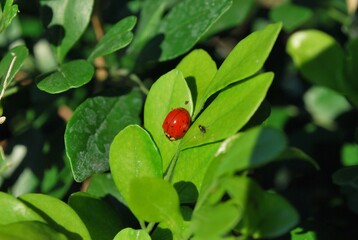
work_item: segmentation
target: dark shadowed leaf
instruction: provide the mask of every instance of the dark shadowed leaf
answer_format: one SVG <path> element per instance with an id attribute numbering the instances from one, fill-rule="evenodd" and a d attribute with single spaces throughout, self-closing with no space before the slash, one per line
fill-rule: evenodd
<path id="1" fill-rule="evenodd" d="M 94 0 L 80 0 L 72 1 L 74 0 L 53 1 L 41 0 L 40 3 L 43 8 L 46 7 L 48 12 L 46 13 L 48 18 L 51 17 L 51 18 L 47 27 L 49 30 L 56 29 L 54 33 L 57 39 L 56 40 L 57 44 L 56 49 L 58 60 L 61 64 L 68 52 L 80 38 L 84 32 L 89 22 L 92 11 Z"/>
<path id="2" fill-rule="evenodd" d="M 65 141 L 66 151 L 69 158 L 75 181 L 82 181 L 92 174 L 105 171 L 109 169 L 109 147 L 118 132 L 128 125 L 140 122 L 139 115 L 142 103 L 141 97 L 139 91 L 135 90 L 123 96 L 98 96 L 88 99 L 77 108 L 67 126 L 65 134 Z"/>
<path id="3" fill-rule="evenodd" d="M 131 31 L 135 25 L 136 21 L 136 17 L 130 16 L 120 21 L 111 28 L 103 37 L 96 46 L 88 58 L 88 61 L 92 61 L 96 58 L 100 56 L 107 55 L 127 46 L 131 41 L 133 37 L 133 33 Z"/>
<path id="4" fill-rule="evenodd" d="M 42 90 L 52 94 L 59 93 L 66 91 L 72 88 L 77 88 L 87 83 L 91 80 L 94 73 L 94 68 L 90 63 L 85 60 L 75 60 L 70 62 L 69 62 L 62 65 L 52 72 L 42 75 L 37 78 L 37 87 Z"/>

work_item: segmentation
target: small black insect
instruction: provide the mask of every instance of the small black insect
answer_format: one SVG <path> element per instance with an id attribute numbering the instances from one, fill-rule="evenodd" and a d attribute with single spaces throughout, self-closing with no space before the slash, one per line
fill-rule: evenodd
<path id="1" fill-rule="evenodd" d="M 200 125 L 198 126 L 200 130 L 202 133 L 206 133 L 206 129 L 205 126 Z"/>

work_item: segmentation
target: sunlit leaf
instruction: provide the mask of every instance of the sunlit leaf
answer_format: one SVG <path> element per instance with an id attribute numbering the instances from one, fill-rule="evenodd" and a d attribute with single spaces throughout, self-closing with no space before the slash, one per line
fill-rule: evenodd
<path id="1" fill-rule="evenodd" d="M 179 200 L 176 192 L 173 186 L 168 182 L 159 178 L 142 177 L 133 179 L 130 184 L 130 188 L 128 204 L 130 208 L 139 219 L 149 222 L 165 222 L 168 227 L 173 233 L 175 235 L 182 235 L 182 219 L 179 208 Z"/>
<path id="2" fill-rule="evenodd" d="M 234 134 L 246 124 L 253 115 L 260 105 L 264 98 L 273 78 L 273 73 L 264 73 L 241 82 L 221 92 L 205 110 L 200 115 L 191 126 L 181 142 L 181 148 L 184 149 L 217 141 L 222 140 Z M 205 133 L 200 130 L 199 126 L 205 127 Z"/>
<path id="3" fill-rule="evenodd" d="M 163 170 L 165 170 L 177 150 L 180 140 L 176 141 L 171 141 L 166 137 L 162 128 L 162 125 L 167 114 L 173 109 L 181 107 L 186 109 L 191 115 L 193 110 L 193 104 L 190 90 L 181 72 L 175 69 L 160 77 L 152 86 L 149 92 L 145 103 L 144 112 L 144 126 L 150 133 L 159 149 L 163 163 Z"/>
<path id="4" fill-rule="evenodd" d="M 64 240 L 69 239 L 62 233 L 56 231 L 48 225 L 44 223 L 35 221 L 21 221 L 10 224 L 0 225 L 0 239 L 4 240 L 25 239 L 48 240 L 48 239 L 55 240 Z"/>
<path id="5" fill-rule="evenodd" d="M 135 179 L 143 177 L 162 178 L 163 176 L 161 157 L 157 148 L 147 131 L 137 125 L 130 125 L 117 134 L 112 143 L 110 149 L 110 167 L 114 182 L 125 201 L 128 201 L 131 188 L 131 181 Z"/>
<path id="6" fill-rule="evenodd" d="M 22 221 L 29 221 L 46 222 L 46 220 L 39 214 L 31 208 L 29 207 L 21 201 L 9 194 L 2 192 L 0 192 L 0 205 L 2 206 L 0 209 L 0 222 L 3 224 L 8 224 L 17 222 Z"/>
<path id="7" fill-rule="evenodd" d="M 344 70 L 345 58 L 343 50 L 338 44 L 334 38 L 323 32 L 316 30 L 301 30 L 303 31 L 298 31 L 291 35 L 287 43 L 286 50 L 293 60 L 298 69 L 299 69 L 305 78 L 313 83 L 330 88 L 339 92 L 344 91 Z"/>
<path id="8" fill-rule="evenodd" d="M 200 106 L 197 105 L 204 96 L 203 96 L 207 89 L 210 85 L 213 78 L 217 71 L 216 63 L 215 63 L 207 52 L 201 49 L 197 49 L 199 50 L 194 50 L 182 59 L 182 61 L 177 65 L 176 69 L 180 70 L 187 82 L 189 88 L 190 88 L 193 100 L 194 109 L 193 118 L 195 118 L 201 110 Z"/>
<path id="9" fill-rule="evenodd" d="M 74 210 L 68 205 L 59 199 L 42 194 L 34 194 L 29 194 L 21 195 L 20 200 L 30 208 L 46 219 L 49 225 L 54 229 L 64 234 L 69 238 L 76 240 L 85 239 L 89 239 L 90 237 L 89 233 L 86 227 Z"/>

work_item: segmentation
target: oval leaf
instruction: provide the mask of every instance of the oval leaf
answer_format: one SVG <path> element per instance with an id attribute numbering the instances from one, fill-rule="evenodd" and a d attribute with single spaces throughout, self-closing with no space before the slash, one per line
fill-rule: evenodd
<path id="1" fill-rule="evenodd" d="M 125 18 L 120 21 L 113 26 L 103 37 L 96 46 L 88 58 L 88 61 L 92 61 L 96 58 L 100 56 L 107 55 L 127 46 L 131 42 L 133 38 L 133 34 L 131 31 L 135 25 L 136 21 L 136 17 L 132 16 Z"/>
<path id="2" fill-rule="evenodd" d="M 78 240 L 83 239 L 90 239 L 90 235 L 86 227 L 74 210 L 62 201 L 56 198 L 47 195 L 41 194 L 25 194 L 20 197 L 20 200 L 30 208 L 45 218 L 50 226 L 57 231 L 62 233 L 70 239 Z"/>
<path id="3" fill-rule="evenodd" d="M 180 140 L 174 141 L 170 141 L 165 135 L 162 128 L 162 124 L 168 113 L 173 109 L 181 107 L 187 109 L 191 116 L 192 113 L 192 100 L 190 91 L 184 78 L 181 72 L 175 69 L 160 77 L 152 86 L 147 97 L 144 109 L 144 126 L 151 134 L 161 154 L 163 162 L 163 170 L 165 170 L 176 151 L 177 151 Z"/>
<path id="4" fill-rule="evenodd" d="M 164 18 L 161 23 L 159 34 L 164 34 L 164 39 L 161 45 L 161 50 L 160 61 L 163 61 L 177 57 L 190 49 L 213 24 L 215 22 L 219 19 L 221 15 L 229 9 L 232 3 L 232 0 L 223 0 L 219 1 L 215 0 L 198 0 L 194 1 L 190 0 L 183 0 L 178 3 Z"/>
<path id="5" fill-rule="evenodd" d="M 305 78 L 313 83 L 331 88 L 342 93 L 343 89 L 344 70 L 345 58 L 343 51 L 334 38 L 323 32 L 316 30 L 305 30 L 303 31 L 299 31 L 291 35 L 288 40 L 286 50 L 293 60 L 298 69 L 299 69 Z"/>
<path id="6" fill-rule="evenodd" d="M 55 39 L 58 44 L 56 51 L 60 63 L 63 61 L 68 52 L 83 34 L 90 20 L 91 15 L 93 6 L 94 0 L 77 0 L 75 1 L 71 0 L 53 1 L 41 0 L 40 2 L 43 8 L 45 6 L 49 8 L 48 16 L 44 17 L 52 17 L 47 27 L 49 28 L 48 30 L 54 34 L 57 38 L 62 37 L 61 39 Z"/>
<path id="7" fill-rule="evenodd" d="M 0 192 L 0 220 L 1 224 L 8 224 L 17 222 L 22 221 L 31 221 L 46 222 L 43 218 L 42 216 L 41 216 L 32 209 L 27 206 L 21 201 L 12 196 L 12 195 L 4 193 L 5 192 Z"/>
<path id="8" fill-rule="evenodd" d="M 183 220 L 180 213 L 179 206 L 179 200 L 176 191 L 170 183 L 160 178 L 155 178 L 143 177 L 133 179 L 130 184 L 129 199 L 128 204 L 133 213 L 140 219 L 149 222 L 165 222 L 170 230 L 176 233 L 180 233 Z"/>
<path id="9" fill-rule="evenodd" d="M 194 212 L 192 219 L 191 225 L 191 229 L 195 237 L 199 239 L 220 239 L 219 237 L 224 235 L 237 224 L 241 216 L 242 210 L 238 206 L 233 204 L 233 202 L 227 202 L 213 206 L 205 206 Z"/>
<path id="10" fill-rule="evenodd" d="M 285 136 L 281 131 L 274 129 L 256 127 L 245 132 L 237 134 L 229 138 L 222 143 L 217 152 L 215 157 L 211 162 L 205 174 L 200 191 L 199 202 L 206 201 L 205 197 L 216 187 L 217 179 L 222 176 L 245 170 L 256 168 L 275 160 L 285 150 L 287 143 Z"/>
<path id="11" fill-rule="evenodd" d="M 135 125 L 130 125 L 117 134 L 110 147 L 110 168 L 115 183 L 125 201 L 128 202 L 130 189 L 131 180 L 145 176 L 156 178 L 162 178 L 163 174 L 161 160 L 159 152 L 156 146 L 150 136 L 149 133 L 139 126 Z"/>
<path id="12" fill-rule="evenodd" d="M 65 141 L 66 153 L 69 158 L 75 181 L 82 181 L 92 174 L 109 170 L 109 147 L 117 133 L 129 124 L 140 123 L 139 114 L 142 102 L 140 92 L 135 90 L 126 95 L 120 96 L 99 96 L 88 99 L 77 108 L 67 125 L 65 133 Z"/>
<path id="13" fill-rule="evenodd" d="M 201 49 L 193 51 L 183 58 L 176 68 L 182 72 L 184 77 L 186 80 L 191 91 L 194 105 L 194 112 L 193 117 L 194 119 L 201 110 L 200 106 L 198 106 L 198 102 L 202 99 L 205 92 L 210 85 L 213 78 L 217 71 L 216 63 L 215 63 L 207 52 Z"/>
<path id="14" fill-rule="evenodd" d="M 183 149 L 218 141 L 226 138 L 234 134 L 244 126 L 259 107 L 265 96 L 272 81 L 273 77 L 273 73 L 264 73 L 242 82 L 221 92 L 213 102 L 208 106 L 191 126 L 181 142 L 181 149 Z M 199 125 L 205 127 L 205 134 L 199 127 Z"/>
<path id="15" fill-rule="evenodd" d="M 285 150 L 287 143 L 285 136 L 282 132 L 276 129 L 258 127 L 249 130 L 246 132 L 237 134 L 223 142 L 216 154 L 217 158 L 220 158 L 220 165 L 217 169 L 218 177 L 226 174 L 259 167 L 272 161 L 277 157 Z"/>
<path id="16" fill-rule="evenodd" d="M 206 91 L 203 98 L 199 99 L 200 103 L 198 104 L 199 108 L 202 108 L 207 99 L 213 94 L 231 84 L 249 77 L 256 73 L 261 69 L 269 54 L 274 44 L 281 29 L 282 23 L 269 24 L 267 27 L 259 31 L 254 32 L 239 42 L 227 57 L 217 72 L 210 86 Z"/>
<path id="17" fill-rule="evenodd" d="M 37 78 L 37 87 L 42 90 L 52 94 L 59 93 L 66 91 L 72 88 L 77 88 L 89 82 L 94 74 L 94 68 L 90 63 L 85 60 L 76 60 L 69 62 L 62 65 L 59 68 L 52 72 L 42 75 Z"/>

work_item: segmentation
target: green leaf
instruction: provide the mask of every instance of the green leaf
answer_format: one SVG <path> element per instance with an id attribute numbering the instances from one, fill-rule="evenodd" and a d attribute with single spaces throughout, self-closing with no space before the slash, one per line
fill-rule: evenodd
<path id="1" fill-rule="evenodd" d="M 298 227 L 291 231 L 291 240 L 315 240 L 317 239 L 316 234 L 314 231 L 304 229 L 300 227 Z"/>
<path id="2" fill-rule="evenodd" d="M 221 176 L 226 174 L 259 167 L 272 161 L 281 154 L 286 147 L 287 143 L 285 136 L 281 131 L 275 129 L 258 127 L 249 130 L 246 132 L 237 134 L 229 138 L 222 143 L 216 155 L 216 157 L 220 159 L 220 165 L 217 170 L 217 176 Z"/>
<path id="3" fill-rule="evenodd" d="M 128 204 L 136 217 L 147 222 L 163 222 L 167 224 L 168 228 L 175 234 L 181 235 L 183 220 L 180 213 L 179 206 L 179 200 L 176 191 L 170 183 L 160 178 L 140 177 L 142 178 L 135 178 L 130 181 L 129 197 Z"/>
<path id="4" fill-rule="evenodd" d="M 41 240 L 64 240 L 69 239 L 65 235 L 61 233 L 56 231 L 48 225 L 44 223 L 35 221 L 25 221 L 21 222 L 17 222 L 10 224 L 0 225 L 0 239 L 5 240 L 12 240 L 16 239 L 20 240 L 34 240 L 32 239 Z"/>
<path id="5" fill-rule="evenodd" d="M 136 21 L 136 17 L 132 16 L 123 19 L 114 25 L 103 37 L 96 46 L 94 50 L 93 50 L 88 58 L 88 61 L 91 62 L 96 58 L 100 56 L 107 55 L 125 47 L 131 42 L 133 38 L 133 34 L 131 31 L 135 25 Z"/>
<path id="6" fill-rule="evenodd" d="M 123 199 L 118 190 L 114 182 L 112 175 L 109 173 L 103 173 L 101 174 L 96 174 L 91 176 L 91 180 L 89 184 L 86 192 L 96 197 L 99 197 L 104 198 L 108 195 L 110 195 L 117 199 L 118 201 L 123 202 Z"/>
<path id="7" fill-rule="evenodd" d="M 200 106 L 197 105 L 202 99 L 205 92 L 210 85 L 213 78 L 217 71 L 216 63 L 215 63 L 207 52 L 201 49 L 197 49 L 199 50 L 194 50 L 182 59 L 180 63 L 177 65 L 176 69 L 180 70 L 183 74 L 191 91 L 193 100 L 194 107 L 194 111 L 193 118 L 197 116 L 201 110 Z"/>
<path id="8" fill-rule="evenodd" d="M 137 125 L 130 125 L 117 134 L 112 143 L 110 149 L 110 167 L 113 178 L 116 185 L 124 199 L 128 203 L 131 187 L 131 182 L 135 179 L 143 177 L 162 178 L 163 176 L 161 157 L 157 148 L 147 131 Z"/>
<path id="9" fill-rule="evenodd" d="M 223 183 L 229 194 L 238 205 L 244 209 L 243 216 L 241 221 L 237 228 L 241 233 L 247 236 L 251 236 L 254 238 L 272 238 L 277 237 L 287 232 L 299 222 L 299 215 L 292 205 L 285 199 L 276 193 L 264 191 L 261 188 L 256 182 L 245 177 L 232 177 L 224 180 Z"/>
<path id="10" fill-rule="evenodd" d="M 40 3 L 42 7 L 48 7 L 49 9 L 47 14 L 51 16 L 44 16 L 47 17 L 52 17 L 47 27 L 49 31 L 53 31 L 53 35 L 60 39 L 55 40 L 59 43 L 56 47 L 56 51 L 59 63 L 63 62 L 64 59 L 68 52 L 80 38 L 84 32 L 90 20 L 91 15 L 94 2 L 94 0 L 81 0 L 71 1 L 73 0 L 53 1 L 41 0 Z"/>
<path id="11" fill-rule="evenodd" d="M 184 150 L 180 154 L 171 178 L 171 181 L 174 185 L 179 195 L 180 201 L 181 203 L 194 202 L 197 200 L 198 195 L 205 173 L 213 158 L 215 153 L 219 147 L 221 143 L 218 142 Z"/>
<path id="12" fill-rule="evenodd" d="M 75 180 L 80 182 L 95 173 L 106 171 L 109 169 L 109 151 L 110 145 L 118 132 L 128 125 L 140 122 L 139 115 L 142 102 L 140 92 L 134 89 L 132 92 L 122 96 L 98 96 L 88 99 L 77 108 L 67 125 L 65 133 L 65 143 L 67 155 L 70 161 L 71 167 Z"/>
<path id="13" fill-rule="evenodd" d="M 127 228 L 123 229 L 117 234 L 113 240 L 151 240 L 150 236 L 148 234 L 145 230 L 138 230 L 130 228 Z"/>
<path id="14" fill-rule="evenodd" d="M 297 110 L 296 107 L 292 106 L 273 106 L 269 117 L 265 122 L 267 126 L 273 127 L 279 129 L 284 129 L 285 126 L 289 119 L 297 114 Z"/>
<path id="15" fill-rule="evenodd" d="M 341 150 L 341 161 L 344 166 L 351 166 L 358 165 L 358 145 L 356 144 L 344 144 Z"/>
<path id="16" fill-rule="evenodd" d="M 160 44 L 161 52 L 159 60 L 162 61 L 172 59 L 184 53 L 194 46 L 210 27 L 219 19 L 221 15 L 229 9 L 232 3 L 232 0 L 224 0 L 220 1 L 212 0 L 199 0 L 195 1 L 187 0 L 182 0 L 163 18 L 159 31 L 159 36 L 162 34 L 164 38 L 162 43 Z"/>
<path id="17" fill-rule="evenodd" d="M 17 199 L 11 195 L 3 192 L 0 192 L 0 220 L 1 224 L 9 224 L 22 221 L 33 221 L 46 222 L 44 218 L 32 209 L 26 205 L 21 201 Z"/>
<path id="18" fill-rule="evenodd" d="M 221 92 L 209 106 L 205 109 L 188 130 L 181 143 L 181 149 L 184 149 L 205 144 L 222 140 L 234 134 L 244 126 L 258 109 L 266 94 L 273 78 L 273 74 L 269 72 L 258 75 L 231 87 Z M 199 125 L 206 127 L 206 132 L 204 133 L 200 130 Z"/>
<path id="19" fill-rule="evenodd" d="M 48 74 L 40 75 L 37 79 L 37 87 L 42 90 L 52 94 L 59 93 L 66 91 L 72 88 L 77 88 L 82 86 L 87 83 L 91 80 L 94 73 L 94 68 L 90 63 L 85 60 L 76 60 L 69 62 L 62 65 L 52 72 L 46 73 Z"/>
<path id="20" fill-rule="evenodd" d="M 220 67 L 210 86 L 206 91 L 198 106 L 201 109 L 204 105 L 205 101 L 213 94 L 233 83 L 242 80 L 251 76 L 261 69 L 271 50 L 281 29 L 281 23 L 275 23 L 277 24 L 272 24 L 261 30 L 251 34 L 239 42 L 231 52 Z"/>
<path id="21" fill-rule="evenodd" d="M 306 109 L 312 116 L 316 124 L 320 125 L 329 129 L 331 129 L 334 127 L 336 118 L 345 112 L 349 111 L 352 107 L 345 97 L 338 93 L 330 89 L 324 87 L 314 86 L 305 92 L 303 98 L 305 105 Z"/>
<path id="22" fill-rule="evenodd" d="M 232 6 L 231 6 L 229 10 L 224 13 L 219 19 L 219 20 L 214 23 L 206 33 L 204 38 L 208 38 L 207 37 L 240 25 L 249 15 L 254 9 L 255 5 L 255 1 L 253 0 L 233 0 Z"/>
<path id="23" fill-rule="evenodd" d="M 205 206 L 194 212 L 191 224 L 190 229 L 196 238 L 201 239 L 216 239 L 215 237 L 223 236 L 235 226 L 238 222 L 241 217 L 242 209 L 240 208 L 232 202 L 227 202 L 212 206 Z"/>
<path id="24" fill-rule="evenodd" d="M 134 226 L 138 224 L 138 222 L 134 215 L 130 211 L 127 206 L 123 198 L 119 192 L 115 184 L 111 173 L 104 173 L 92 175 L 86 192 L 90 194 L 94 197 L 99 198 L 104 201 L 110 205 L 112 209 L 116 210 L 118 212 L 117 221 L 121 219 L 127 226 Z M 118 233 L 118 228 L 117 231 Z"/>
<path id="25" fill-rule="evenodd" d="M 42 194 L 36 194 L 33 193 L 29 194 L 21 195 L 20 200 L 30 208 L 32 209 L 44 218 L 51 227 L 57 231 L 62 233 L 70 239 L 78 240 L 83 239 L 90 239 L 89 233 L 86 227 L 74 210 L 69 206 L 59 199 Z"/>
<path id="26" fill-rule="evenodd" d="M 282 4 L 277 7 L 272 9 L 269 14 L 271 19 L 275 22 L 282 22 L 284 30 L 289 32 L 294 30 L 302 25 L 306 22 L 313 16 L 313 12 L 311 9 L 301 6 L 289 2 L 285 2 L 287 3 Z"/>
<path id="27" fill-rule="evenodd" d="M 281 131 L 274 129 L 256 127 L 245 132 L 237 134 L 229 138 L 222 143 L 215 155 L 215 157 L 210 164 L 203 179 L 198 202 L 201 204 L 206 201 L 208 194 L 218 187 L 218 180 L 221 176 L 228 175 L 245 170 L 256 168 L 273 161 L 281 154 L 286 147 L 287 143 L 284 135 Z"/>
<path id="28" fill-rule="evenodd" d="M 317 169 L 315 170 L 319 170 L 320 168 L 317 162 L 300 149 L 293 147 L 288 147 L 275 159 L 278 160 L 290 160 L 295 159 L 305 161 L 308 163 L 309 163 Z"/>
<path id="29" fill-rule="evenodd" d="M 7 83 L 5 87 L 9 86 L 15 75 L 20 69 L 26 59 L 28 55 L 28 50 L 24 45 L 20 45 L 9 50 L 5 56 L 2 59 L 0 63 L 0 92 L 4 87 L 4 83 L 7 73 L 9 70 L 12 61 L 13 61 L 14 57 L 17 57 L 16 58 L 13 63 L 13 65 L 8 78 Z"/>
<path id="30" fill-rule="evenodd" d="M 168 166 L 170 161 L 177 150 L 180 140 L 174 141 L 170 141 L 165 135 L 162 128 L 162 124 L 165 118 L 170 111 L 176 108 L 182 107 L 188 110 L 191 116 L 192 114 L 193 106 L 191 93 L 185 80 L 181 72 L 175 69 L 174 69 L 159 78 L 152 86 L 149 92 L 145 103 L 144 112 L 144 126 L 149 131 L 160 151 L 162 158 L 164 171 Z"/>
<path id="31" fill-rule="evenodd" d="M 344 92 L 344 71 L 345 57 L 343 51 L 334 38 L 323 32 L 316 30 L 305 30 L 296 32 L 289 37 L 287 44 L 286 50 L 293 60 L 296 66 L 301 72 L 306 79 L 315 84 L 327 87 L 339 92 Z"/>
<path id="32" fill-rule="evenodd" d="M 140 14 L 139 21 L 134 37 L 133 41 L 130 45 L 127 51 L 127 57 L 131 62 L 128 68 L 132 68 L 139 55 L 143 49 L 143 48 L 148 41 L 155 36 L 158 30 L 162 17 L 165 7 L 168 3 L 167 1 L 157 0 L 146 0 L 143 4 Z M 142 53 L 146 54 L 147 52 Z"/>
<path id="33" fill-rule="evenodd" d="M 358 40 L 356 37 L 355 39 L 351 39 L 348 43 L 347 50 L 348 50 L 347 67 L 347 79 L 349 86 L 352 86 L 353 90 L 356 94 L 358 90 L 358 82 L 356 79 L 356 78 L 358 75 L 358 70 L 356 66 L 358 66 Z"/>
<path id="34" fill-rule="evenodd" d="M 356 189 L 358 189 L 358 165 L 354 166 L 342 168 L 338 170 L 333 174 L 332 178 L 334 183 L 341 186 L 350 186 Z"/>
<path id="35" fill-rule="evenodd" d="M 121 220 L 111 206 L 104 201 L 89 194 L 84 192 L 78 192 L 71 195 L 69 199 L 69 205 L 74 209 L 86 226 L 90 234 L 92 239 L 113 239 L 116 234 L 117 234 L 118 230 L 123 228 L 123 224 Z"/>
<path id="36" fill-rule="evenodd" d="M 1 9 L 1 4 L 0 7 L 0 33 L 4 31 L 11 23 L 12 21 L 16 16 L 18 12 L 18 6 L 17 4 L 13 4 L 13 0 L 6 0 L 6 2 L 3 9 Z"/>

